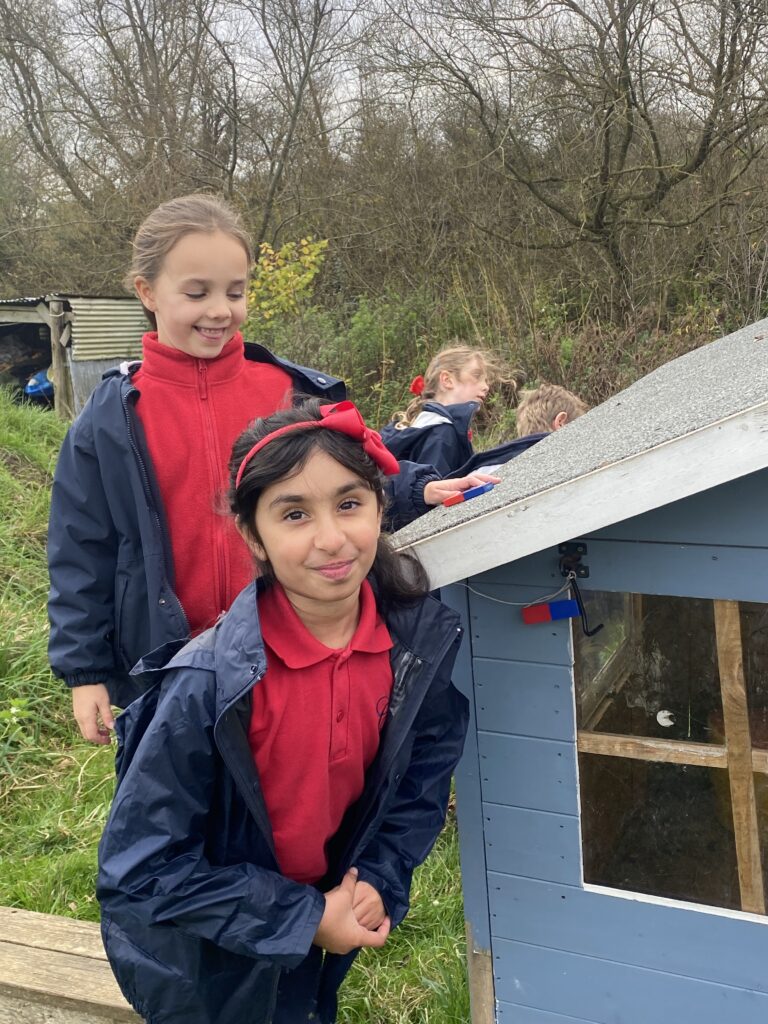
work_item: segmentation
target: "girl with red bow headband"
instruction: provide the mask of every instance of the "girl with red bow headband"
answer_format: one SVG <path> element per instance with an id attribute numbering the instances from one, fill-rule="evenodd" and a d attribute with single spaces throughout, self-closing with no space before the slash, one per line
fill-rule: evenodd
<path id="1" fill-rule="evenodd" d="M 118 793 L 101 843 L 98 891 L 104 915 L 107 952 L 118 980 L 142 1015 L 160 1018 L 169 1000 L 183 999 L 184 1024 L 294 1024 L 311 1019 L 330 1024 L 336 1019 L 336 991 L 360 946 L 380 947 L 407 912 L 412 870 L 427 856 L 444 822 L 452 772 L 462 750 L 468 705 L 449 678 L 461 636 L 456 614 L 428 595 L 426 573 L 413 557 L 394 551 L 381 531 L 385 477 L 399 473 L 398 463 L 350 401 L 329 405 L 312 400 L 255 422 L 235 443 L 230 464 L 230 506 L 238 528 L 255 557 L 260 579 L 244 590 L 218 624 L 175 655 L 162 682 L 121 715 L 123 746 Z"/>

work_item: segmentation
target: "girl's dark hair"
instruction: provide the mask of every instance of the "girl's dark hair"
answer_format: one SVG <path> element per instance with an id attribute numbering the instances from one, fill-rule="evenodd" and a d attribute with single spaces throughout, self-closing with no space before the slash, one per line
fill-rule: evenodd
<path id="1" fill-rule="evenodd" d="M 256 443 L 277 429 L 292 424 L 321 419 L 320 400 L 308 398 L 291 408 L 256 420 L 235 440 L 229 465 L 230 480 L 229 509 L 256 541 L 260 542 L 255 526 L 255 514 L 259 498 L 267 487 L 302 470 L 313 450 L 323 451 L 362 480 L 375 495 L 380 509 L 387 507 L 383 474 L 357 441 L 339 432 L 327 429 L 293 430 L 275 439 L 252 457 L 245 468 L 239 486 L 234 484 L 242 461 Z M 376 556 L 370 573 L 380 605 L 414 602 L 429 592 L 429 580 L 420 562 L 412 554 L 394 551 L 388 537 L 382 534 L 378 540 Z M 273 578 L 270 566 L 256 559 L 260 574 L 266 581 Z"/>

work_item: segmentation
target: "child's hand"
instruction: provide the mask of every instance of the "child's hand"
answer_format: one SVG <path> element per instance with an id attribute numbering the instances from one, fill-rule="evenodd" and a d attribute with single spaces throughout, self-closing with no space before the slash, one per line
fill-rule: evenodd
<path id="1" fill-rule="evenodd" d="M 83 737 L 93 743 L 100 744 L 109 744 L 111 739 L 110 730 L 114 729 L 114 722 L 109 695 L 106 686 L 102 684 L 89 684 L 72 687 L 72 699 L 74 715 Z"/>
<path id="2" fill-rule="evenodd" d="M 332 953 L 345 954 L 359 947 L 380 947 L 384 945 L 390 931 L 390 919 L 385 917 L 377 929 L 368 929 L 359 923 L 352 908 L 357 879 L 357 871 L 353 868 L 345 874 L 341 884 L 324 895 L 326 904 L 324 913 L 313 940 L 314 944 Z"/>
<path id="3" fill-rule="evenodd" d="M 473 487 L 486 483 L 500 483 L 499 477 L 481 473 L 472 473 L 463 477 L 428 482 L 424 487 L 423 498 L 425 505 L 439 505 L 445 500 Z"/>
<path id="4" fill-rule="evenodd" d="M 381 897 L 375 888 L 367 882 L 358 881 L 355 887 L 353 899 L 353 909 L 358 923 L 366 929 L 375 930 L 380 927 L 386 916 L 386 912 Z"/>

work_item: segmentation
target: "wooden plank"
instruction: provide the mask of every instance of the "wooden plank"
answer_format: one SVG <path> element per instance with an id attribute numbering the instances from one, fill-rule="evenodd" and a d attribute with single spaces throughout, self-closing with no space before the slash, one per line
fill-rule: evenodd
<path id="1" fill-rule="evenodd" d="M 535 809 L 573 815 L 578 815 L 575 745 L 548 740 L 480 732 L 478 736 L 483 802 Z"/>
<path id="2" fill-rule="evenodd" d="M 507 1002 L 499 1001 L 497 1005 L 497 1021 L 501 1024 L 600 1024 L 600 1022 L 588 1021 L 583 1018 L 578 1018 L 551 1013 L 533 1008 Z"/>
<path id="3" fill-rule="evenodd" d="M 50 333 L 53 383 L 54 387 L 54 407 L 57 415 L 63 420 L 67 421 L 72 419 L 74 406 L 71 383 L 65 349 L 62 342 L 65 315 L 63 302 L 59 300 L 52 300 L 49 305 Z"/>
<path id="4" fill-rule="evenodd" d="M 499 939 L 494 941 L 494 970 L 497 999 L 602 1024 L 646 1024 L 657 1021 L 662 1024 L 753 1024 L 768 1019 L 768 995 L 748 990 L 580 955 Z"/>
<path id="5" fill-rule="evenodd" d="M 480 948 L 490 948 L 490 930 L 488 902 L 479 756 L 477 741 L 475 696 L 473 688 L 472 642 L 468 624 L 468 610 L 467 591 L 457 586 L 442 589 L 441 599 L 460 614 L 465 633 L 458 653 L 453 675 L 454 683 L 469 699 L 470 720 L 463 754 L 455 773 L 455 786 L 465 919 L 471 924 L 475 944 Z"/>
<path id="6" fill-rule="evenodd" d="M 630 579 L 633 592 L 642 594 L 697 597 L 713 599 L 720 598 L 760 602 L 768 602 L 768 548 L 758 548 L 687 544 L 632 543 L 589 538 L 587 562 L 590 568 L 590 578 L 579 584 L 582 590 L 626 591 Z"/>
<path id="7" fill-rule="evenodd" d="M 495 1020 L 494 1004 L 495 1006 L 492 961 L 490 949 L 477 948 L 470 923 L 466 922 L 467 962 L 471 1015 L 472 1024 L 494 1024 Z"/>
<path id="8" fill-rule="evenodd" d="M 728 751 L 721 746 L 683 741 L 675 741 L 618 734 L 579 731 L 577 737 L 578 752 L 665 763 L 696 765 L 708 767 L 724 768 L 728 767 Z"/>
<path id="9" fill-rule="evenodd" d="M 80 1007 L 74 1010 L 60 1006 L 52 1006 L 42 1003 L 30 1002 L 28 998 L 18 998 L 0 993 L 0 1024 L 108 1024 L 117 1023 L 122 1019 L 114 1016 L 105 1016 L 101 1012 L 93 1013 Z M 130 1020 L 135 1024 L 140 1024 L 141 1018 L 135 1015 Z"/>
<path id="10" fill-rule="evenodd" d="M 489 877 L 494 952 L 499 938 L 634 966 L 768 994 L 768 921 L 746 918 L 739 912 L 711 912 L 704 906 L 693 909 L 689 905 L 604 892 L 490 872 Z"/>
<path id="11" fill-rule="evenodd" d="M 578 817 L 486 803 L 484 807 L 487 864 L 489 871 L 501 872 L 576 886 L 581 885 L 581 841 Z"/>
<path id="12" fill-rule="evenodd" d="M 718 660 L 726 739 L 729 761 L 729 776 L 742 906 L 743 910 L 765 914 L 765 903 L 759 833 L 752 766 L 752 757 L 747 696 L 744 674 L 738 602 L 715 600 L 714 605 Z"/>
<path id="13" fill-rule="evenodd" d="M 573 741 L 575 728 L 572 692 L 572 675 L 569 667 L 518 661 L 506 661 L 475 658 L 474 667 L 478 726 L 481 730 L 569 741 Z"/>
<path id="14" fill-rule="evenodd" d="M 751 754 L 752 766 L 753 772 L 768 773 L 768 750 L 763 750 L 753 749 Z"/>
<path id="15" fill-rule="evenodd" d="M 0 935 L 4 942 L 18 944 L 32 948 L 54 950 L 75 955 L 85 956 L 106 961 L 99 925 L 94 922 L 81 921 L 54 915 L 33 912 L 17 908 L 0 907 Z"/>
<path id="16" fill-rule="evenodd" d="M 572 661 L 569 619 L 535 625 L 525 625 L 522 620 L 522 604 L 539 600 L 559 587 L 560 583 L 553 587 L 512 586 L 493 584 L 477 584 L 471 579 L 468 584 L 474 589 L 469 594 L 473 653 L 484 658 L 534 662 L 545 664 L 570 666 Z"/>
<path id="17" fill-rule="evenodd" d="M 6 997 L 31 1004 L 36 1003 L 80 1013 L 83 1021 L 92 1018 L 107 1021 L 123 1021 L 136 1024 L 140 1019 L 125 1001 L 107 963 L 89 956 L 78 956 L 51 950 L 45 952 L 0 940 L 0 1006 Z"/>

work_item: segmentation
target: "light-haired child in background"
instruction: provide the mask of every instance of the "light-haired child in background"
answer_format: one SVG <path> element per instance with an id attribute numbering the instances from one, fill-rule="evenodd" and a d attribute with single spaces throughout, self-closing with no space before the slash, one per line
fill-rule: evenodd
<path id="1" fill-rule="evenodd" d="M 526 437 L 536 434 L 546 434 L 560 429 L 588 411 L 588 406 L 581 398 L 560 385 L 544 382 L 534 389 L 522 392 L 516 412 L 516 428 L 518 437 Z"/>
<path id="2" fill-rule="evenodd" d="M 495 356 L 485 350 L 466 346 L 453 346 L 439 351 L 430 362 L 423 377 L 418 375 L 412 382 L 409 389 L 415 396 L 405 410 L 394 414 L 392 421 L 382 429 L 382 439 L 396 457 L 433 465 L 444 476 L 448 476 L 468 461 L 473 454 L 471 422 L 501 372 Z"/>

